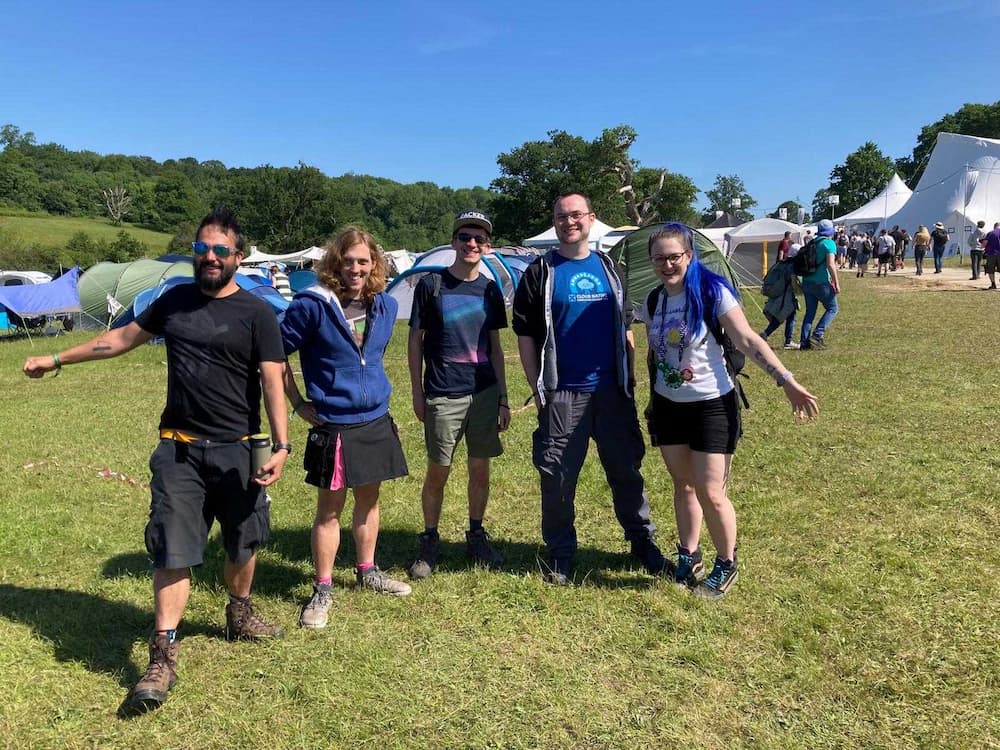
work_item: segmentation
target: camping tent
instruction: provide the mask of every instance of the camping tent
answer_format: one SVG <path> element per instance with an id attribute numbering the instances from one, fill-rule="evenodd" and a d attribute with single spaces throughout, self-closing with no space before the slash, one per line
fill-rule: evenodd
<path id="1" fill-rule="evenodd" d="M 527 247 L 536 247 L 546 249 L 557 246 L 559 243 L 554 226 L 537 235 L 523 240 L 522 244 Z M 589 245 L 591 250 L 606 249 L 601 246 L 601 239 L 607 235 L 617 230 L 595 218 L 588 236 Z"/>
<path id="2" fill-rule="evenodd" d="M 774 243 L 774 252 L 786 231 L 790 232 L 791 242 L 802 243 L 803 232 L 800 226 L 780 219 L 762 218 L 744 224 L 725 233 L 724 251 L 729 262 L 736 271 L 741 286 L 758 286 L 770 262 L 767 252 L 767 243 Z"/>
<path id="3" fill-rule="evenodd" d="M 76 266 L 55 280 L 44 283 L 0 287 L 0 307 L 24 321 L 31 319 L 41 319 L 39 324 L 44 324 L 46 316 L 67 315 L 81 310 L 80 299 L 78 292 L 78 280 L 80 269 Z"/>
<path id="4" fill-rule="evenodd" d="M 715 219 L 703 229 L 717 229 L 724 228 L 726 229 L 736 227 L 744 223 L 740 218 L 728 212 L 718 211 Z"/>
<path id="5" fill-rule="evenodd" d="M 849 231 L 856 231 L 872 233 L 890 216 L 897 212 L 910 199 L 912 192 L 895 172 L 892 177 L 881 192 L 869 202 L 851 212 L 836 218 L 835 223 L 844 227 Z"/>
<path id="6" fill-rule="evenodd" d="M 396 299 L 399 305 L 397 320 L 409 319 L 412 307 L 414 289 L 419 280 L 428 272 L 447 268 L 454 263 L 456 255 L 451 245 L 441 245 L 419 256 L 413 266 L 394 278 L 390 283 L 386 291 Z M 496 281 L 508 306 L 512 303 L 514 291 L 516 287 L 514 273 L 500 254 L 494 252 L 483 256 L 480 262 L 479 272 Z"/>
<path id="7" fill-rule="evenodd" d="M 979 220 L 987 221 L 987 228 L 1000 219 L 1000 140 L 947 133 L 939 133 L 925 170 L 910 199 L 897 211 L 884 220 L 882 226 L 889 228 L 897 224 L 913 234 L 921 223 L 930 229 L 935 222 L 942 221 L 952 238 L 947 250 L 947 254 L 954 254 L 960 242 L 964 252 L 968 235 Z"/>
<path id="8" fill-rule="evenodd" d="M 628 296 L 634 308 L 641 304 L 647 293 L 660 283 L 649 259 L 648 246 L 649 236 L 663 227 L 663 223 L 646 226 L 630 234 L 617 243 L 608 253 L 609 257 L 624 269 L 623 281 L 626 286 Z M 715 272 L 723 276 L 736 286 L 736 276 L 723 254 L 715 244 L 698 230 L 691 229 L 698 259 Z"/>
<path id="9" fill-rule="evenodd" d="M 163 279 L 173 276 L 193 277 L 193 266 L 191 260 L 172 263 L 163 263 L 145 258 L 128 263 L 116 263 L 104 262 L 96 264 L 83 273 L 79 281 L 79 297 L 84 315 L 103 325 L 122 309 L 128 307 L 139 292 L 154 286 Z"/>

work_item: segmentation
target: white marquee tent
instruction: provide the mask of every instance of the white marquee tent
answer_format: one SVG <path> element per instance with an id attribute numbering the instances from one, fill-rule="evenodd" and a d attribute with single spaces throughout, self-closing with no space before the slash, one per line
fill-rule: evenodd
<path id="1" fill-rule="evenodd" d="M 591 250 L 606 249 L 611 246 L 603 247 L 601 241 L 605 236 L 618 231 L 612 227 L 595 218 L 588 236 L 589 245 Z M 559 243 L 554 226 L 539 234 L 523 240 L 522 245 L 526 247 L 549 248 L 557 246 Z M 617 233 L 612 242 L 612 246 L 620 239 L 622 235 Z"/>
<path id="2" fill-rule="evenodd" d="M 947 133 L 940 133 L 923 174 L 910 199 L 897 211 L 885 219 L 883 226 L 890 228 L 897 224 L 913 234 L 921 223 L 929 228 L 937 221 L 943 222 L 952 239 L 946 252 L 953 255 L 959 246 L 966 252 L 968 234 L 979 220 L 984 220 L 988 230 L 1000 217 L 1000 140 Z"/>
<path id="3" fill-rule="evenodd" d="M 777 251 L 777 246 L 786 231 L 790 232 L 790 240 L 795 243 L 802 243 L 803 229 L 799 225 L 778 219 L 761 218 L 728 230 L 724 236 L 724 252 L 739 280 L 741 285 L 758 285 Z M 772 253 L 768 256 L 768 243 L 772 243 Z"/>
<path id="4" fill-rule="evenodd" d="M 241 261 L 241 265 L 251 265 L 264 264 L 275 262 L 286 264 L 291 264 L 304 263 L 311 260 L 320 260 L 326 252 L 324 248 L 314 246 L 304 250 L 291 253 L 281 254 L 269 254 L 257 251 L 255 247 L 251 248 L 252 252 Z"/>
<path id="5" fill-rule="evenodd" d="M 845 227 L 849 230 L 857 229 L 863 231 L 872 232 L 889 217 L 901 209 L 911 197 L 912 192 L 895 172 L 892 177 L 881 192 L 871 200 L 857 209 L 835 219 L 835 224 Z"/>

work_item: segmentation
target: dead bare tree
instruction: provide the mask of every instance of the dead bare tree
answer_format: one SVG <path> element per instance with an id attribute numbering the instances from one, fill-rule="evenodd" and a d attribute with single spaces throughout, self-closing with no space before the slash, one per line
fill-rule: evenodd
<path id="1" fill-rule="evenodd" d="M 122 185 L 118 185 L 108 189 L 102 190 L 102 195 L 110 217 L 115 226 L 120 226 L 123 218 L 128 212 L 133 199 L 127 194 L 126 188 Z"/>
<path id="2" fill-rule="evenodd" d="M 609 166 L 605 167 L 605 171 L 616 174 L 621 185 L 618 191 L 624 198 L 627 214 L 634 225 L 641 227 L 656 220 L 659 216 L 656 204 L 664 186 L 667 170 L 660 170 L 655 189 L 651 190 L 647 189 L 645 194 L 639 195 L 635 186 L 635 172 L 636 162 L 629 157 L 628 153 L 637 136 L 632 128 L 625 126 L 619 127 L 605 131 L 599 141 L 600 147 L 609 151 Z"/>

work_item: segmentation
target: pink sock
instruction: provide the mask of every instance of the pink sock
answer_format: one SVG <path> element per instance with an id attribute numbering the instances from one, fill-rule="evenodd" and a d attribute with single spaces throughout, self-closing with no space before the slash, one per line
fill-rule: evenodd
<path id="1" fill-rule="evenodd" d="M 374 562 L 370 562 L 366 563 L 356 563 L 356 570 L 362 574 L 374 568 Z"/>
<path id="2" fill-rule="evenodd" d="M 313 578 L 316 585 L 325 585 L 329 586 L 332 585 L 332 577 L 321 577 L 317 576 Z"/>

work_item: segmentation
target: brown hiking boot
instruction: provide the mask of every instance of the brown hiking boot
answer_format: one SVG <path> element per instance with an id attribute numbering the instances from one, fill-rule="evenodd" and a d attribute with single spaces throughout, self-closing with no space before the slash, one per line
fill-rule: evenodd
<path id="1" fill-rule="evenodd" d="M 154 634 L 149 643 L 149 663 L 144 674 L 133 688 L 127 702 L 133 711 L 141 713 L 155 709 L 166 701 L 168 692 L 176 682 L 177 655 L 179 648 L 179 641 L 170 642 L 169 637 L 164 634 L 158 635 Z"/>
<path id="2" fill-rule="evenodd" d="M 249 596 L 244 600 L 232 598 L 226 608 L 226 636 L 228 640 L 252 640 L 281 638 L 284 634 L 282 629 L 261 619 L 257 614 L 251 598 Z"/>

